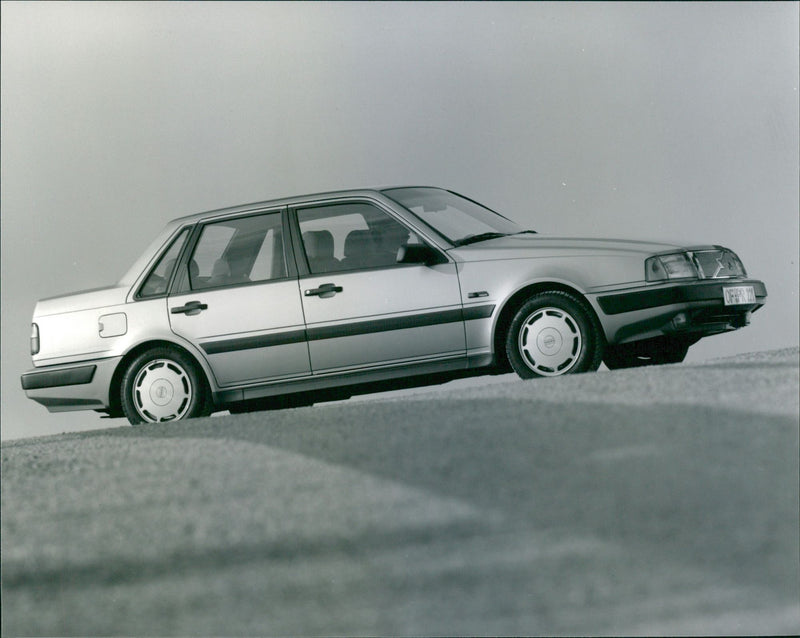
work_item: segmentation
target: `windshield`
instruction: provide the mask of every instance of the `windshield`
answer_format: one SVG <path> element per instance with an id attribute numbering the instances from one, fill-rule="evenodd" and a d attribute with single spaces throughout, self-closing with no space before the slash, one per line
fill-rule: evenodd
<path id="1" fill-rule="evenodd" d="M 495 212 L 473 201 L 446 190 L 426 187 L 386 189 L 383 193 L 406 208 L 456 246 L 523 232 L 518 225 Z"/>

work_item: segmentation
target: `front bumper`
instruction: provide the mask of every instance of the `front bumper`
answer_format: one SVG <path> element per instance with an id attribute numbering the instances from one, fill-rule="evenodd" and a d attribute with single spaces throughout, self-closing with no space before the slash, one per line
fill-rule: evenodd
<path id="1" fill-rule="evenodd" d="M 727 279 L 723 280 L 702 280 L 676 284 L 668 284 L 617 293 L 598 295 L 596 301 L 606 318 L 606 336 L 609 343 L 622 343 L 659 336 L 680 334 L 695 340 L 707 336 L 737 329 L 749 324 L 751 315 L 765 304 L 767 296 L 766 287 L 762 281 L 754 280 Z M 752 286 L 755 294 L 755 303 L 730 305 L 725 305 L 723 289 L 734 286 Z"/>
<path id="2" fill-rule="evenodd" d="M 21 385 L 28 397 L 44 406 L 51 412 L 59 412 L 81 410 L 104 410 L 109 408 L 111 380 L 121 357 L 88 361 L 77 364 L 50 366 L 44 366 L 27 372 L 21 376 Z"/>

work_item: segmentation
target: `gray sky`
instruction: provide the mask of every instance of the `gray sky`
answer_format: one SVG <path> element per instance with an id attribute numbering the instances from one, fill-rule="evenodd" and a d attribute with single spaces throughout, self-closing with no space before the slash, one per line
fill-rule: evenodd
<path id="1" fill-rule="evenodd" d="M 458 190 L 541 232 L 721 243 L 739 252 L 750 274 L 767 282 L 770 299 L 747 329 L 703 341 L 690 351 L 689 361 L 798 344 L 799 161 L 798 108 L 798 3 L 239 3 L 2 3 L 2 235 L 2 439 L 104 426 L 93 412 L 53 416 L 23 396 L 18 376 L 29 368 L 30 315 L 37 299 L 115 282 L 170 218 L 217 207 L 312 191 L 374 185 L 424 183 Z"/>

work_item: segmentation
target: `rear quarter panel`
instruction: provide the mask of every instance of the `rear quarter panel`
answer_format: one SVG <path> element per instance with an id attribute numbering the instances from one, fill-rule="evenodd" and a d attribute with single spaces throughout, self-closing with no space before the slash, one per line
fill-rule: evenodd
<path id="1" fill-rule="evenodd" d="M 202 367 L 210 383 L 214 384 L 207 362 L 195 346 L 172 332 L 168 318 L 166 298 L 155 299 L 124 303 L 78 311 L 60 313 L 43 316 L 34 316 L 34 321 L 39 325 L 41 345 L 39 354 L 32 358 L 36 368 L 52 365 L 60 365 L 92 360 L 123 356 L 136 347 L 146 342 L 161 341 L 179 345 L 191 353 Z M 125 314 L 126 333 L 111 337 L 100 337 L 100 323 L 103 316 Z"/>

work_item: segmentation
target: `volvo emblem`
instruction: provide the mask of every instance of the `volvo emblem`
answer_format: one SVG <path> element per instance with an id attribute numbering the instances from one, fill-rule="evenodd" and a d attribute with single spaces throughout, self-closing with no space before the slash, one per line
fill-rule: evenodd
<path id="1" fill-rule="evenodd" d="M 165 379 L 158 379 L 151 387 L 149 391 L 149 395 L 151 399 L 156 405 L 163 406 L 170 402 L 174 397 L 174 389 L 171 383 Z"/>

